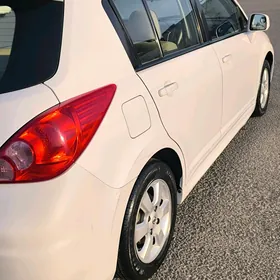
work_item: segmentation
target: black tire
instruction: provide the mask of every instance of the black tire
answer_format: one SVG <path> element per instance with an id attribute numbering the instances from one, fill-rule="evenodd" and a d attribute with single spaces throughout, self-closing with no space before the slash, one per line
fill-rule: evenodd
<path id="1" fill-rule="evenodd" d="M 164 163 L 156 160 L 149 163 L 141 173 L 136 182 L 129 199 L 123 223 L 120 241 L 118 259 L 116 276 L 122 279 L 129 280 L 142 280 L 150 278 L 159 268 L 165 258 L 173 236 L 177 210 L 177 190 L 174 176 L 170 168 Z M 136 217 L 141 200 L 150 183 L 158 179 L 164 180 L 167 184 L 170 191 L 171 199 L 171 224 L 169 234 L 169 236 L 165 242 L 163 247 L 156 259 L 148 264 L 142 262 L 138 256 L 134 243 L 134 237 Z"/>
<path id="2" fill-rule="evenodd" d="M 260 84 L 257 98 L 256 105 L 253 115 L 254 117 L 258 117 L 262 116 L 266 113 L 268 106 L 270 94 L 271 80 L 271 68 L 270 64 L 266 59 L 265 61 L 262 70 L 260 80 Z M 268 87 L 269 85 L 269 91 L 267 100 L 265 106 L 262 106 L 261 103 L 261 86 L 263 75 L 263 74 L 266 69 L 268 70 L 269 76 Z"/>

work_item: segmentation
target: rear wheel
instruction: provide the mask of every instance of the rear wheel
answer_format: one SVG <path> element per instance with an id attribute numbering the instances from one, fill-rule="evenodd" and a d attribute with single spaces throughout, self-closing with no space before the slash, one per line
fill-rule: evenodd
<path id="1" fill-rule="evenodd" d="M 176 215 L 177 201 L 176 197 L 177 193 L 176 185 L 173 173 L 167 165 L 159 161 L 152 161 L 144 170 L 140 175 L 137 180 L 129 200 L 124 219 L 120 243 L 117 270 L 117 276 L 122 279 L 131 280 L 142 280 L 147 279 L 153 275 L 157 270 L 166 256 L 173 235 Z"/>
<path id="2" fill-rule="evenodd" d="M 265 114 L 267 110 L 269 99 L 270 93 L 271 73 L 271 67 L 267 59 L 264 63 L 261 76 L 260 85 L 258 94 L 257 99 L 255 110 L 253 114 L 253 116 L 261 116 Z"/>

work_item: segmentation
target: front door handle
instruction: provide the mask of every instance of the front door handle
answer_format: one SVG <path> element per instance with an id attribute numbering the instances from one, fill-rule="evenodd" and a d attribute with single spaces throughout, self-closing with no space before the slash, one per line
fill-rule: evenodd
<path id="1" fill-rule="evenodd" d="M 160 97 L 167 96 L 165 95 L 171 96 L 172 96 L 172 95 L 178 88 L 178 83 L 176 82 L 166 82 L 163 88 L 159 90 L 159 93 L 158 91 Z"/>
<path id="2" fill-rule="evenodd" d="M 232 57 L 232 55 L 230 54 L 227 55 L 222 58 L 223 63 L 229 63 L 231 61 Z"/>

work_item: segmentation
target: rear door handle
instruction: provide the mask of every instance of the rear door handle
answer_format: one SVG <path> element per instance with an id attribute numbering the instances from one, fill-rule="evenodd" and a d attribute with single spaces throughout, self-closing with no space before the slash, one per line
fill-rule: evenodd
<path id="1" fill-rule="evenodd" d="M 232 55 L 230 54 L 227 55 L 222 58 L 223 63 L 229 63 L 231 61 L 232 57 Z"/>
<path id="2" fill-rule="evenodd" d="M 165 95 L 171 96 L 172 96 L 172 95 L 178 88 L 178 83 L 176 82 L 166 82 L 163 88 L 159 90 L 159 93 L 158 91 L 160 97 L 167 96 Z"/>

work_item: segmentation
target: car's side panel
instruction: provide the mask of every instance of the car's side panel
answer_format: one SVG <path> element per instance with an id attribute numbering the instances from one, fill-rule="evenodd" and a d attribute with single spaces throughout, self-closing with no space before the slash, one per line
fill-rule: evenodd
<path id="1" fill-rule="evenodd" d="M 181 148 L 188 164 L 188 173 L 192 173 L 219 139 L 220 135 L 222 112 L 222 76 L 220 66 L 211 45 L 205 47 L 144 70 L 138 73 L 149 89 L 157 106 L 164 125 L 169 135 Z M 177 83 L 177 89 L 170 95 L 161 96 L 160 92 L 164 85 L 169 82 Z"/>
<path id="2" fill-rule="evenodd" d="M 248 86 L 251 93 L 249 101 L 244 105 L 240 111 L 235 113 L 234 117 L 222 128 L 221 138 L 217 145 L 213 146 L 206 158 L 199 166 L 191 176 L 184 187 L 184 190 L 182 200 L 184 200 L 187 195 L 199 180 L 218 157 L 223 151 L 239 131 L 246 123 L 252 114 L 254 110 L 258 91 L 260 78 L 263 65 L 265 58 L 270 51 L 274 58 L 274 50 L 268 37 L 264 32 L 250 32 L 246 34 L 247 35 L 250 43 L 250 55 L 254 61 L 254 65 L 244 74 L 244 76 L 249 75 L 251 76 L 251 82 Z M 274 62 L 272 66 L 271 79 L 272 79 L 274 68 Z"/>
<path id="3" fill-rule="evenodd" d="M 196 170 L 184 187 L 184 193 L 183 191 L 182 202 L 197 183 L 209 168 L 215 161 L 220 155 L 227 146 L 232 140 L 239 131 L 246 123 L 252 114 L 254 110 L 255 106 L 255 102 L 254 101 L 247 105 L 246 111 L 245 109 L 243 113 L 243 114 L 239 116 L 239 117 L 233 125 L 230 130 L 223 134 L 222 137 L 215 147 L 213 147 L 210 152 L 206 158 Z"/>
<path id="4" fill-rule="evenodd" d="M 246 33 L 243 33 L 218 42 L 212 45 L 216 53 L 223 71 L 223 114 L 222 125 L 223 129 L 226 127 L 240 115 L 248 105 L 252 99 L 256 97 L 258 84 L 256 80 L 258 76 L 258 61 L 256 56 L 257 54 L 253 49 L 250 41 Z"/>
<path id="5" fill-rule="evenodd" d="M 242 65 L 240 63 L 235 68 L 235 72 L 234 76 L 240 81 L 229 85 L 224 85 L 229 89 L 224 91 L 224 108 L 222 135 L 228 132 L 244 112 L 247 110 L 248 106 L 251 102 L 255 102 L 257 97 L 262 69 L 265 58 L 270 51 L 274 57 L 273 48 L 267 36 L 264 32 L 249 32 L 240 35 L 248 37 L 244 40 L 240 40 L 237 35 L 236 37 L 238 39 L 237 44 L 239 47 L 244 46 L 240 50 L 239 54 Z M 243 100 L 243 104 L 241 104 L 241 109 L 234 113 L 232 118 L 229 117 L 230 111 L 236 103 L 234 93 L 238 96 L 239 100 Z M 273 64 L 272 67 L 272 72 L 271 79 L 273 74 Z M 229 76 L 229 81 L 232 81 Z M 226 72 L 224 74 L 226 77 Z"/>

